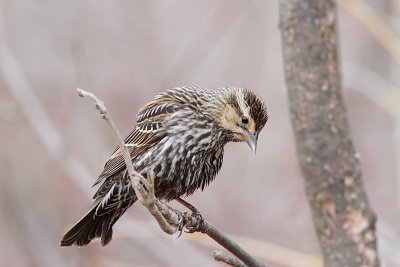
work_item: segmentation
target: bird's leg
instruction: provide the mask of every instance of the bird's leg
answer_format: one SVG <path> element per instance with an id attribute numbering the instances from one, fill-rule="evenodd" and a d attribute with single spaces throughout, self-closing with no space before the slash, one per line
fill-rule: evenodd
<path id="1" fill-rule="evenodd" d="M 193 213 L 190 215 L 196 219 L 196 225 L 188 227 L 189 226 L 186 226 L 187 230 L 189 230 L 185 232 L 191 233 L 198 232 L 203 232 L 204 220 L 198 209 L 189 203 L 179 197 L 174 200 L 178 201 L 181 204 L 187 208 Z M 187 225 L 187 219 L 185 223 Z"/>

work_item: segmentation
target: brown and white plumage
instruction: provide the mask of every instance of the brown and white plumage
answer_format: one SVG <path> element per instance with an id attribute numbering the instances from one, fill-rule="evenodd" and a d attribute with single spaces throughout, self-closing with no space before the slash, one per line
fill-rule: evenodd
<path id="1" fill-rule="evenodd" d="M 140 109 L 135 127 L 125 140 L 130 152 L 134 168 L 144 176 L 152 170 L 155 175 L 155 193 L 158 198 L 169 201 L 179 197 L 193 194 L 199 188 L 204 189 L 215 177 L 222 165 L 224 144 L 231 141 L 235 142 L 246 141 L 255 152 L 258 135 L 264 126 L 268 118 L 266 109 L 263 101 L 249 90 L 236 87 L 227 87 L 214 90 L 209 90 L 197 87 L 179 87 L 160 93 Z M 103 246 L 109 243 L 112 237 L 112 227 L 119 218 L 137 199 L 131 184 L 122 155 L 118 148 L 106 163 L 103 171 L 94 185 L 101 184 L 94 197 L 94 202 L 88 213 L 73 227 L 64 235 L 61 241 L 61 246 L 69 246 L 73 245 L 82 246 L 87 245 L 93 238 L 100 237 Z"/>

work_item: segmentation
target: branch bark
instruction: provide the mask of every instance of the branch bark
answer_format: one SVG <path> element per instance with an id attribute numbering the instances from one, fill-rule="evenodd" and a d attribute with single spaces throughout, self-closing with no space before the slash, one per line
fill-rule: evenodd
<path id="1" fill-rule="evenodd" d="M 78 88 L 77 91 L 80 97 L 88 97 L 94 102 L 96 107 L 99 111 L 102 118 L 104 118 L 111 128 L 119 143 L 119 148 L 124 158 L 132 184 L 135 193 L 142 204 L 147 208 L 150 213 L 158 222 L 162 230 L 168 234 L 174 234 L 178 231 L 181 231 L 183 226 L 187 228 L 199 228 L 200 221 L 197 217 L 188 215 L 170 207 L 156 198 L 154 192 L 154 175 L 150 172 L 147 180 L 139 173 L 135 171 L 126 145 L 103 102 L 94 95 L 94 94 Z M 211 224 L 204 220 L 199 231 L 206 234 L 225 248 L 238 258 L 233 261 L 231 256 L 226 263 L 245 264 L 251 266 L 264 267 L 263 263 L 253 257 Z"/>
<path id="2" fill-rule="evenodd" d="M 295 136 L 298 156 L 305 181 L 306 192 L 312 211 L 314 223 L 324 258 L 325 266 L 379 266 L 375 229 L 376 217 L 368 202 L 362 183 L 360 160 L 360 155 L 355 151 L 350 137 L 345 105 L 341 92 L 341 83 L 337 51 L 337 39 L 335 25 L 336 17 L 335 2 L 331 0 L 280 0 L 280 20 L 286 81 L 292 124 Z"/>

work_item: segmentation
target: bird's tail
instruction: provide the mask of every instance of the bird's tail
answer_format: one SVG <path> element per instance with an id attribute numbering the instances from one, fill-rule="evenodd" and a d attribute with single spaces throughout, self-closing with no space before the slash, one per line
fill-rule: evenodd
<path id="1" fill-rule="evenodd" d="M 111 241 L 113 232 L 112 227 L 115 222 L 122 214 L 116 215 L 117 210 L 110 211 L 110 212 L 99 215 L 96 212 L 99 205 L 101 205 L 98 199 L 92 206 L 86 215 L 77 222 L 62 238 L 60 244 L 62 247 L 75 245 L 78 246 L 84 246 L 90 243 L 95 238 L 101 237 L 101 242 L 102 246 L 107 245 Z"/>

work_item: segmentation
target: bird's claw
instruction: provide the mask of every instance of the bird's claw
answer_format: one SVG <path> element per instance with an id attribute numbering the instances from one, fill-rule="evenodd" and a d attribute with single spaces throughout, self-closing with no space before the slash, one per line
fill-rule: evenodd
<path id="1" fill-rule="evenodd" d="M 188 226 L 189 219 L 187 213 L 184 214 L 186 215 L 185 217 L 187 221 L 186 226 L 187 231 L 185 231 L 186 233 L 203 232 L 204 224 L 204 220 L 202 216 L 199 211 L 196 210 L 196 211 L 191 214 L 190 216 L 195 218 L 196 219 L 196 223 L 194 225 L 190 226 Z"/>
<path id="2" fill-rule="evenodd" d="M 176 237 L 179 238 L 182 234 L 183 230 L 185 226 L 185 216 L 181 214 L 181 212 L 176 213 L 179 214 L 179 220 L 177 225 L 177 229 L 179 232 L 178 236 Z"/>

